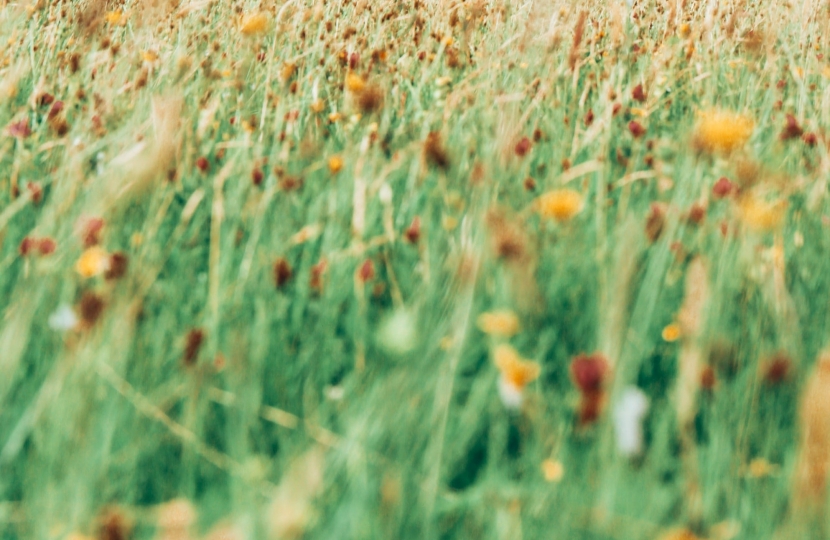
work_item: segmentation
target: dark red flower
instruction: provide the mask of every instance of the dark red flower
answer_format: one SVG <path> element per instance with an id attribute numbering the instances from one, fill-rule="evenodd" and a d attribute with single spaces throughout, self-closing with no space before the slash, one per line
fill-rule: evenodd
<path id="1" fill-rule="evenodd" d="M 580 391 L 586 394 L 601 390 L 609 370 L 609 365 L 601 353 L 596 352 L 590 355 L 582 354 L 578 355 L 571 361 L 570 370 L 574 383 Z"/>
<path id="2" fill-rule="evenodd" d="M 578 422 L 580 426 L 586 426 L 595 422 L 601 415 L 605 397 L 603 392 L 590 392 L 583 395 L 580 401 L 578 412 Z"/>
<path id="3" fill-rule="evenodd" d="M 702 205 L 698 203 L 694 203 L 690 208 L 687 214 L 687 218 L 690 223 L 696 225 L 702 223 L 705 218 L 706 214 L 706 208 Z"/>
<path id="4" fill-rule="evenodd" d="M 19 246 L 18 251 L 22 256 L 26 256 L 30 254 L 32 250 L 36 247 L 37 240 L 31 237 L 27 236 L 22 239 L 22 240 Z"/>
<path id="5" fill-rule="evenodd" d="M 779 384 L 788 378 L 792 370 L 792 361 L 786 353 L 782 352 L 778 352 L 773 355 L 763 363 L 763 377 L 765 382 L 769 384 Z"/>
<path id="6" fill-rule="evenodd" d="M 593 122 L 595 118 L 595 117 L 594 113 L 592 109 L 589 109 L 586 114 L 584 118 L 584 122 L 586 126 L 590 126 Z"/>
<path id="7" fill-rule="evenodd" d="M 802 137 L 802 141 L 807 145 L 811 147 L 816 146 L 818 139 L 816 133 L 812 132 L 807 132 L 809 133 L 804 133 Z"/>
<path id="8" fill-rule="evenodd" d="M 37 240 L 37 250 L 41 256 L 46 256 L 54 253 L 57 247 L 57 243 L 54 239 L 47 237 Z"/>
<path id="9" fill-rule="evenodd" d="M 700 382 L 701 388 L 707 391 L 712 391 L 715 387 L 717 383 L 717 379 L 715 371 L 711 366 L 706 366 L 702 371 L 700 377 Z"/>
<path id="10" fill-rule="evenodd" d="M 186 337 L 183 358 L 183 362 L 186 367 L 190 367 L 196 363 L 197 358 L 205 337 L 205 332 L 201 329 L 197 328 L 189 331 Z"/>
<path id="11" fill-rule="evenodd" d="M 13 137 L 20 138 L 25 138 L 30 136 L 32 132 L 29 126 L 29 121 L 27 117 L 17 122 L 14 122 L 9 125 L 8 130 L 9 135 Z"/>
<path id="12" fill-rule="evenodd" d="M 660 203 L 651 203 L 650 211 L 646 219 L 645 230 L 645 234 L 649 241 L 654 242 L 659 238 L 663 231 L 665 224 L 665 205 Z"/>
<path id="13" fill-rule="evenodd" d="M 87 219 L 86 219 L 81 228 L 81 232 L 80 234 L 83 245 L 86 248 L 99 244 L 101 240 L 101 236 L 105 223 L 103 219 L 99 217 L 92 217 Z"/>
<path id="14" fill-rule="evenodd" d="M 628 128 L 632 135 L 636 138 L 643 136 L 646 132 L 646 128 L 636 121 L 632 121 L 628 123 Z"/>
<path id="15" fill-rule="evenodd" d="M 274 263 L 273 270 L 273 274 L 276 287 L 280 288 L 286 284 L 291 278 L 293 274 L 292 269 L 287 260 L 281 257 Z"/>
<path id="16" fill-rule="evenodd" d="M 803 133 L 803 128 L 799 124 L 797 120 L 793 115 L 788 113 L 786 116 L 785 126 L 779 136 L 779 138 L 783 141 L 801 137 Z"/>
<path id="17" fill-rule="evenodd" d="M 37 204 L 41 202 L 43 195 L 43 189 L 40 183 L 32 182 L 28 182 L 27 187 L 31 199 L 34 204 Z"/>
<path id="18" fill-rule="evenodd" d="M 713 196 L 718 199 L 721 199 L 727 197 L 732 194 L 735 190 L 735 186 L 730 180 L 725 177 L 722 177 L 718 180 L 717 180 L 713 186 Z"/>
<path id="19" fill-rule="evenodd" d="M 44 93 L 39 94 L 36 100 L 37 105 L 42 107 L 43 106 L 51 105 L 55 100 L 54 96 L 46 92 L 42 92 Z"/>
<path id="20" fill-rule="evenodd" d="M 47 119 L 51 120 L 55 119 L 64 109 L 64 101 L 55 101 L 52 105 L 47 115 Z"/>
<path id="21" fill-rule="evenodd" d="M 108 280 L 116 280 L 122 278 L 127 272 L 129 260 L 125 253 L 120 251 L 111 254 L 109 267 L 103 276 Z"/>
<path id="22" fill-rule="evenodd" d="M 532 143 L 529 138 L 523 136 L 516 145 L 515 148 L 515 152 L 519 157 L 523 157 L 528 154 L 532 147 Z"/>
<path id="23" fill-rule="evenodd" d="M 415 216 L 409 226 L 405 231 L 404 236 L 408 242 L 414 244 L 418 243 L 420 237 L 421 231 L 421 221 L 419 216 Z"/>
<path id="24" fill-rule="evenodd" d="M 104 309 L 105 304 L 102 298 L 98 295 L 92 292 L 85 292 L 80 299 L 78 311 L 85 326 L 90 327 L 94 325 L 98 320 Z"/>
<path id="25" fill-rule="evenodd" d="M 322 291 L 323 285 L 323 279 L 327 269 L 327 262 L 325 259 L 321 259 L 318 263 L 312 266 L 310 273 L 310 288 L 318 292 Z"/>
<path id="26" fill-rule="evenodd" d="M 255 186 L 260 186 L 264 178 L 263 171 L 259 167 L 255 167 L 252 172 L 252 181 Z"/>
<path id="27" fill-rule="evenodd" d="M 646 101 L 646 95 L 643 88 L 643 84 L 639 84 L 632 90 L 632 98 L 637 101 L 642 103 Z"/>
<path id="28" fill-rule="evenodd" d="M 375 277 L 375 270 L 374 265 L 371 259 L 366 259 L 359 268 L 357 272 L 357 277 L 360 281 L 364 283 L 371 280 Z"/>

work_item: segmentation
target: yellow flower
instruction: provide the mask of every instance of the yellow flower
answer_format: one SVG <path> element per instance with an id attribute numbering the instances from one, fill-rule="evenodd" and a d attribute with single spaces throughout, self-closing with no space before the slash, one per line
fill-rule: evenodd
<path id="1" fill-rule="evenodd" d="M 665 341 L 669 342 L 673 342 L 677 340 L 681 337 L 682 333 L 680 325 L 676 323 L 671 323 L 665 327 L 662 331 L 662 337 Z"/>
<path id="2" fill-rule="evenodd" d="M 569 220 L 581 211 L 583 206 L 583 202 L 582 195 L 577 191 L 570 189 L 558 189 L 542 194 L 536 201 L 536 209 L 543 217 L 550 218 L 561 222 Z"/>
<path id="3" fill-rule="evenodd" d="M 709 110 L 700 113 L 694 136 L 694 144 L 702 150 L 710 152 L 730 152 L 739 148 L 747 142 L 753 132 L 754 126 L 753 120 L 747 116 L 729 111 L 717 110 Z"/>
<path id="4" fill-rule="evenodd" d="M 446 215 L 442 217 L 442 227 L 448 232 L 453 231 L 458 225 L 458 219 L 452 216 Z"/>
<path id="5" fill-rule="evenodd" d="M 112 25 L 122 25 L 126 20 L 121 10 L 115 10 L 107 13 L 105 17 L 107 22 Z"/>
<path id="6" fill-rule="evenodd" d="M 783 220 L 786 205 L 786 201 L 782 200 L 774 202 L 769 202 L 761 200 L 752 195 L 748 195 L 741 198 L 738 204 L 738 212 L 741 219 L 751 230 L 761 232 L 773 230 L 779 226 Z"/>
<path id="7" fill-rule="evenodd" d="M 366 87 L 366 83 L 363 78 L 353 73 L 349 73 L 346 77 L 345 84 L 345 88 L 349 91 L 353 93 L 358 94 L 362 92 Z"/>
<path id="8" fill-rule="evenodd" d="M 76 270 L 83 278 L 89 278 L 100 275 L 107 271 L 109 267 L 110 259 L 108 252 L 99 246 L 93 246 L 84 251 L 76 264 Z"/>
<path id="9" fill-rule="evenodd" d="M 295 73 L 297 68 L 295 64 L 290 62 L 284 64 L 281 73 L 281 78 L 284 82 L 290 80 Z"/>
<path id="10" fill-rule="evenodd" d="M 697 536 L 687 529 L 676 528 L 678 529 L 672 529 L 662 534 L 659 538 L 661 540 L 699 540 Z"/>
<path id="11" fill-rule="evenodd" d="M 748 465 L 746 469 L 748 476 L 752 478 L 761 478 L 770 476 L 776 472 L 777 468 L 775 465 L 762 458 L 754 458 Z"/>
<path id="12" fill-rule="evenodd" d="M 494 363 L 499 370 L 503 379 L 513 387 L 520 390 L 539 377 L 541 370 L 540 365 L 533 361 L 523 359 L 511 346 L 502 344 L 496 347 L 494 351 Z"/>
<path id="13" fill-rule="evenodd" d="M 477 320 L 477 325 L 480 330 L 486 334 L 501 337 L 510 337 L 519 332 L 519 320 L 514 312 L 507 310 L 499 310 L 501 311 L 486 312 L 481 314 Z"/>
<path id="14" fill-rule="evenodd" d="M 241 33 L 248 36 L 258 34 L 263 32 L 266 30 L 268 23 L 268 18 L 266 14 L 259 12 L 256 13 L 248 14 L 242 20 L 240 27 Z"/>
<path id="15" fill-rule="evenodd" d="M 543 475 L 546 481 L 551 482 L 558 482 L 564 477 L 564 469 L 562 465 L 558 460 L 547 459 L 542 462 L 541 468 Z"/>
<path id="16" fill-rule="evenodd" d="M 343 167 L 343 161 L 342 157 L 338 156 L 332 156 L 328 161 L 328 168 L 332 174 L 337 174 Z"/>

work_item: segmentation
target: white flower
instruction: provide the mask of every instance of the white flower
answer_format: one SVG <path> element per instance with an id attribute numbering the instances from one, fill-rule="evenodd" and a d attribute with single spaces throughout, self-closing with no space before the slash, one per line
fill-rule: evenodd
<path id="1" fill-rule="evenodd" d="M 648 398 L 641 390 L 635 387 L 630 387 L 625 389 L 617 402 L 613 413 L 618 450 L 626 457 L 638 456 L 642 449 L 642 422 L 649 408 Z"/>
<path id="2" fill-rule="evenodd" d="M 417 340 L 416 317 L 412 311 L 404 308 L 398 308 L 382 323 L 378 333 L 378 340 L 381 346 L 391 353 L 401 355 L 408 353 L 415 347 Z"/>
<path id="3" fill-rule="evenodd" d="M 58 331 L 66 331 L 74 329 L 78 325 L 79 321 L 77 316 L 72 308 L 66 304 L 62 304 L 49 316 L 48 323 L 49 327 Z"/>
<path id="4" fill-rule="evenodd" d="M 391 188 L 387 183 L 383 183 L 379 189 L 378 194 L 380 200 L 382 204 L 387 205 L 391 204 L 393 200 L 393 192 Z"/>
<path id="5" fill-rule="evenodd" d="M 521 408 L 523 401 L 523 392 L 521 388 L 513 384 L 503 376 L 498 379 L 498 390 L 500 398 L 507 409 L 514 410 L 518 410 Z"/>

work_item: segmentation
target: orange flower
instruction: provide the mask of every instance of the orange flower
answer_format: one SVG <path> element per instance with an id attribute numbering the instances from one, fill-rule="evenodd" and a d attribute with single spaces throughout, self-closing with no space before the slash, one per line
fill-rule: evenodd
<path id="1" fill-rule="evenodd" d="M 541 370 L 540 365 L 533 361 L 523 359 L 514 348 L 508 345 L 498 345 L 494 351 L 494 362 L 501 373 L 503 379 L 516 389 L 521 390 L 528 384 L 539 377 Z"/>
<path id="2" fill-rule="evenodd" d="M 583 206 L 583 199 L 580 193 L 571 189 L 556 189 L 543 194 L 536 200 L 536 210 L 544 217 L 563 222 L 571 219 L 581 211 Z"/>
<path id="3" fill-rule="evenodd" d="M 773 202 L 768 202 L 760 199 L 750 194 L 741 198 L 738 203 L 738 212 L 741 219 L 750 229 L 760 232 L 769 231 L 778 227 L 783 220 L 786 206 L 786 201 L 780 200 Z"/>
<path id="4" fill-rule="evenodd" d="M 258 34 L 263 32 L 266 30 L 268 23 L 268 18 L 266 14 L 259 12 L 246 15 L 242 20 L 240 27 L 241 33 L 248 36 Z"/>
<path id="5" fill-rule="evenodd" d="M 728 111 L 716 110 L 708 110 L 700 113 L 694 136 L 694 144 L 702 150 L 710 152 L 722 152 L 727 153 L 737 149 L 744 145 L 752 134 L 754 127 L 754 121 L 747 116 Z"/>
<path id="6" fill-rule="evenodd" d="M 338 156 L 332 156 L 328 161 L 328 168 L 332 174 L 337 174 L 343 167 L 343 161 L 342 157 Z"/>
<path id="7" fill-rule="evenodd" d="M 76 264 L 76 270 L 83 278 L 89 278 L 100 275 L 107 271 L 110 266 L 110 257 L 108 252 L 99 246 L 92 246 L 83 252 Z"/>
<path id="8" fill-rule="evenodd" d="M 681 337 L 682 333 L 680 325 L 676 323 L 671 323 L 665 327 L 662 331 L 662 339 L 668 342 L 673 342 L 677 340 Z"/>
<path id="9" fill-rule="evenodd" d="M 345 88 L 349 91 L 353 93 L 358 94 L 362 92 L 366 87 L 366 83 L 363 78 L 353 73 L 349 73 L 346 77 L 345 84 Z"/>

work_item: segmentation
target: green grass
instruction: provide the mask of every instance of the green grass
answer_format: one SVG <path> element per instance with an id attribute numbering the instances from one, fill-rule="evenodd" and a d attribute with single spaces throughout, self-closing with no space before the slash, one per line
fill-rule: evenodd
<path id="1" fill-rule="evenodd" d="M 31 135 L 0 137 L 0 539 L 64 539 L 73 533 L 111 540 L 102 516 L 123 515 L 133 538 L 167 538 L 156 527 L 160 504 L 183 497 L 199 512 L 191 538 L 205 538 L 218 523 L 232 524 L 238 538 L 470 538 L 653 539 L 676 527 L 706 539 L 825 538 L 826 518 L 801 515 L 792 501 L 800 440 L 799 397 L 827 340 L 830 290 L 827 222 L 828 124 L 826 5 L 638 1 L 622 26 L 614 23 L 630 8 L 613 3 L 363 2 L 182 2 L 57 0 L 37 4 L 6 1 L 0 11 L 0 126 L 27 120 Z M 479 314 L 505 308 L 518 314 L 522 330 L 509 343 L 542 368 L 519 411 L 508 410 L 499 398 L 491 339 L 475 325 Z M 750 141 L 730 155 L 697 153 L 692 142 L 697 112 L 718 107 L 745 113 L 756 122 Z M 737 198 L 713 199 L 711 186 L 724 175 L 737 184 L 747 161 L 761 169 L 743 191 L 788 201 L 782 224 L 754 233 L 741 221 Z M 590 426 L 578 426 L 579 393 L 568 372 L 574 356 L 600 350 L 614 367 L 602 416 Z M 650 398 L 641 456 L 629 460 L 616 449 L 612 410 L 623 388 L 636 385 Z M 102 217 L 101 247 L 128 257 L 127 273 L 118 280 L 78 274 L 85 222 Z M 669 343 L 660 336 L 684 306 L 687 268 L 703 260 L 708 292 L 698 331 Z M 696 389 L 692 422 L 677 420 L 678 360 L 684 350 L 715 371 L 714 389 Z M 565 186 L 581 193 L 585 207 L 571 220 L 556 222 L 533 212 L 538 195 Z M 517 233 L 526 256 L 517 262 L 499 258 L 492 244 L 506 232 L 491 219 L 497 207 Z M 65 332 L 49 326 L 50 315 L 67 305 L 80 315 L 93 298 L 104 304 L 100 316 Z M 350 53 L 356 52 L 354 70 L 383 100 L 363 113 L 345 85 Z M 779 350 L 792 359 L 792 375 L 778 385 L 763 382 L 764 360 Z M 266 31 L 249 37 L 239 31 L 240 16 L 260 10 L 269 17 Z M 646 221 L 654 202 L 665 203 L 665 225 L 656 242 L 646 237 Z M 819 144 L 779 139 L 789 112 Z M 20 255 L 24 238 L 53 238 L 55 253 Z M 437 131 L 450 165 L 437 166 L 423 142 Z M 38 100 L 45 92 L 65 104 L 56 121 Z M 562 480 L 548 482 L 541 469 L 548 458 L 563 465 Z M 693 202 L 706 206 L 705 220 L 697 226 L 684 219 Z M 185 361 L 188 335 L 197 330 L 204 336 L 190 363 Z M 276 287 L 273 267 L 282 258 L 291 269 L 290 279 Z M 773 465 L 770 475 L 751 476 L 746 466 L 759 458 Z M 583 8 L 588 14 L 584 35 L 575 47 L 572 30 Z M 375 273 L 364 286 L 355 275 L 368 259 Z M 417 244 L 404 236 L 416 216 L 422 221 Z M 522 136 L 533 142 L 523 158 L 514 151 Z M 632 120 L 648 129 L 639 139 L 628 131 Z M 638 83 L 647 90 L 644 104 L 631 98 Z M 329 170 L 333 156 L 343 157 L 342 171 Z M 753 51 L 751 29 L 766 41 Z M 30 181 L 43 191 L 34 201 Z"/>

